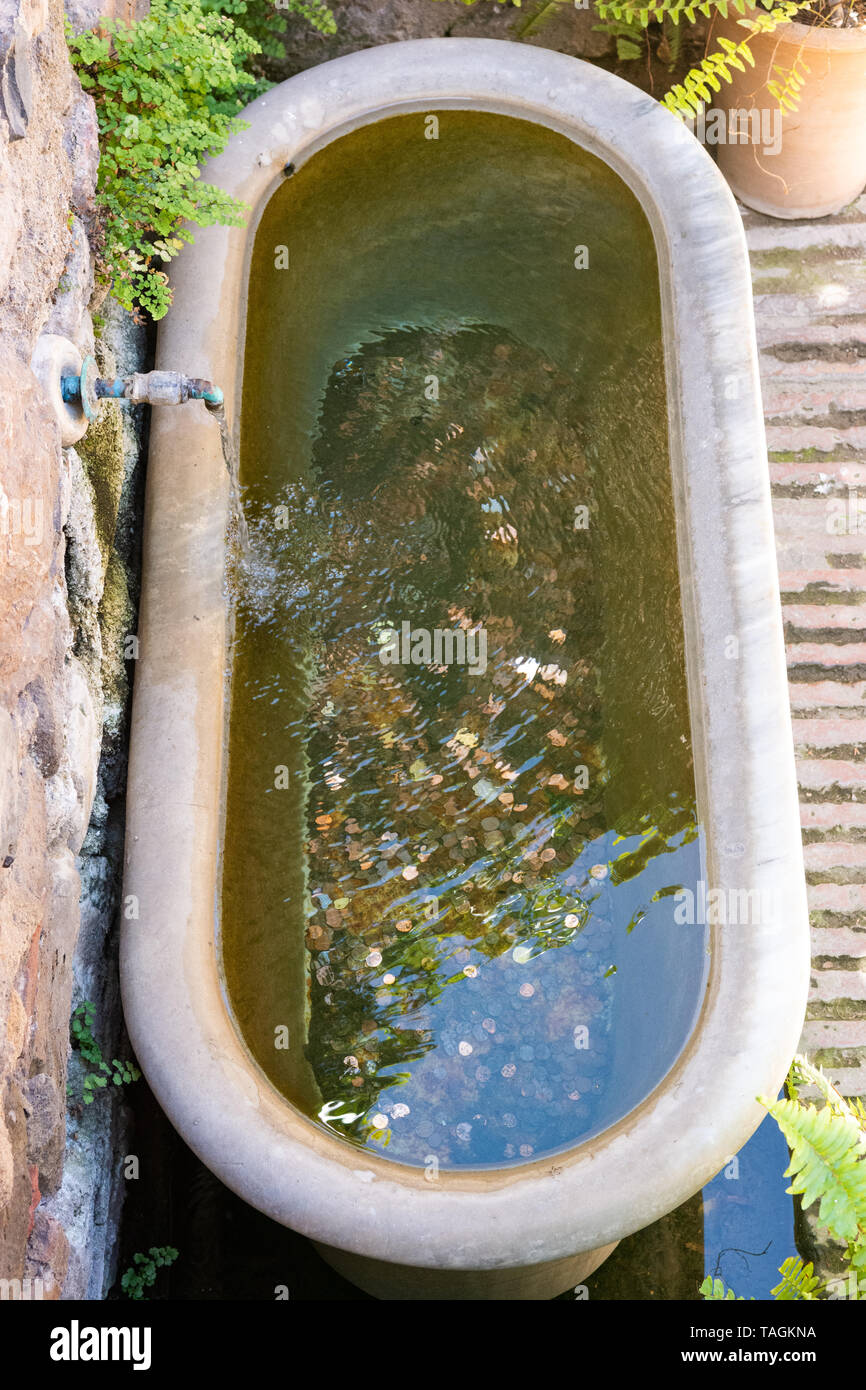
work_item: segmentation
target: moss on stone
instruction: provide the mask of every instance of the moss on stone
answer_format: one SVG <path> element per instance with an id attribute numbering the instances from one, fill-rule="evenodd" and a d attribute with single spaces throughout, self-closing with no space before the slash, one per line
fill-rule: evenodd
<path id="1" fill-rule="evenodd" d="M 105 401 L 97 419 L 92 423 L 77 448 L 93 490 L 95 523 L 104 571 L 107 567 L 112 549 L 125 476 L 125 462 L 122 407 L 117 402 Z M 95 349 L 98 368 L 101 374 L 114 376 L 115 371 L 113 356 L 103 344 L 98 342 Z"/>
<path id="2" fill-rule="evenodd" d="M 855 1067 L 859 1066 L 862 1060 L 862 1050 L 856 1047 L 851 1048 L 831 1048 L 821 1049 L 813 1054 L 811 1060 L 816 1064 L 824 1068 Z"/>
<path id="3" fill-rule="evenodd" d="M 103 656 L 101 674 L 103 693 L 106 704 L 124 704 L 127 692 L 127 681 L 124 657 L 124 641 L 133 624 L 133 610 L 125 566 L 115 550 L 110 550 L 99 611 L 99 622 L 102 635 Z"/>
<path id="4" fill-rule="evenodd" d="M 841 1020 L 856 1020 L 866 1017 L 866 1002 L 859 999 L 839 998 L 829 1001 L 813 1001 L 808 1007 L 806 1016 L 808 1020 L 836 1019 Z"/>
<path id="5" fill-rule="evenodd" d="M 777 248 L 765 251 L 752 251 L 750 255 L 754 294 L 797 294 L 805 296 L 816 296 L 829 280 L 845 279 L 849 284 L 863 280 L 863 271 L 860 265 L 861 251 L 859 247 L 826 244 L 802 248 Z"/>

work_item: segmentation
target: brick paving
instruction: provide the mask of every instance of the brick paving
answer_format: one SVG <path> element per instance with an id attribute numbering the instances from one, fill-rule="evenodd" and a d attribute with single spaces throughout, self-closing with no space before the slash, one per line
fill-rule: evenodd
<path id="1" fill-rule="evenodd" d="M 750 253 L 788 662 L 812 931 L 812 983 L 801 1045 L 850 1094 L 866 1094 L 866 329 L 866 194 L 840 215 L 813 222 L 782 222 L 742 209 Z"/>

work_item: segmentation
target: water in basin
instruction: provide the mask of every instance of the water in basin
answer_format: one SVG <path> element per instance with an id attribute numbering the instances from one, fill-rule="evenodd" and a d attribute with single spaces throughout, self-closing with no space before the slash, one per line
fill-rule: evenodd
<path id="1" fill-rule="evenodd" d="M 356 131 L 317 153 L 273 194 L 258 229 L 250 273 L 240 454 L 251 562 L 236 582 L 220 935 L 227 1001 L 245 1043 L 276 1088 L 320 1126 L 386 1157 L 431 1169 L 537 1161 L 610 1127 L 646 1098 L 675 1062 L 695 1025 L 706 981 L 705 928 L 677 922 L 678 892 L 702 878 L 687 704 L 656 257 L 649 227 L 634 196 L 608 167 L 555 132 L 496 114 L 449 110 L 400 116 Z"/>

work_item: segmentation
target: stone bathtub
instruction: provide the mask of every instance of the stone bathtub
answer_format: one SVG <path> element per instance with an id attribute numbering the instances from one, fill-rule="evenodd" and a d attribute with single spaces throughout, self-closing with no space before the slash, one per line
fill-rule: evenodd
<path id="1" fill-rule="evenodd" d="M 443 1169 L 435 1174 L 353 1146 L 301 1112 L 270 1081 L 232 1018 L 220 941 L 220 884 L 225 847 L 238 827 L 226 823 L 228 682 L 234 619 L 225 584 L 230 492 L 218 430 L 201 405 L 154 411 L 147 488 L 141 616 L 130 756 L 121 965 L 124 1008 L 132 1044 L 156 1096 L 184 1139 L 223 1182 L 270 1217 L 309 1236 L 335 1267 L 367 1291 L 384 1298 L 543 1299 L 581 1282 L 622 1238 L 677 1207 L 717 1173 L 757 1127 L 763 1113 L 755 1098 L 776 1093 L 799 1040 L 808 980 L 808 927 L 780 610 L 746 249 L 737 209 L 720 175 L 686 129 L 648 97 L 602 71 L 555 53 L 484 40 L 432 40 L 371 49 L 301 74 L 251 105 L 247 127 L 209 168 L 208 176 L 253 209 L 246 228 L 200 232 L 174 274 L 175 303 L 159 335 L 158 364 L 220 383 L 238 440 L 248 285 L 256 232 L 275 193 L 315 155 L 362 127 L 394 117 L 461 110 L 511 116 L 558 133 L 616 174 L 644 210 L 657 255 L 669 451 L 682 608 L 690 731 L 706 884 L 726 903 L 754 896 L 764 905 L 757 919 L 738 925 L 710 916 L 708 963 L 693 1026 L 658 1083 L 599 1133 L 532 1162 Z"/>

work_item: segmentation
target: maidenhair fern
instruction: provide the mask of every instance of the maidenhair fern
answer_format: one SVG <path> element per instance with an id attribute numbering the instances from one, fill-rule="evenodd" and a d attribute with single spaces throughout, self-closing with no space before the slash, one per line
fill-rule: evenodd
<path id="1" fill-rule="evenodd" d="M 793 1178 L 788 1193 L 799 1195 L 804 1210 L 818 1201 L 818 1219 L 844 1245 L 849 1272 L 849 1296 L 858 1299 L 866 1297 L 866 1246 L 866 1107 L 861 1099 L 845 1099 L 820 1069 L 802 1056 L 795 1057 L 787 1083 L 788 1097 L 773 1102 L 760 1098 L 781 1129 L 791 1151 L 791 1161 L 784 1175 Z M 814 1274 L 813 1266 L 791 1256 L 780 1268 L 781 1282 L 771 1291 L 777 1301 L 812 1301 L 828 1292 L 830 1285 Z M 721 1280 L 707 1277 L 700 1289 L 705 1300 L 736 1298 Z M 825 1102 L 822 1108 L 800 1100 L 798 1090 L 804 1082 L 816 1088 Z"/>
<path id="2" fill-rule="evenodd" d="M 124 309 L 162 318 L 172 301 L 164 266 L 192 237 L 188 224 L 242 226 L 247 209 L 223 191 L 199 178 L 204 159 L 224 149 L 230 135 L 240 127 L 237 115 L 256 80 L 243 70 L 244 61 L 259 45 L 224 15 L 203 11 L 202 0 L 152 0 L 147 16 L 135 22 L 103 18 L 98 29 L 76 35 L 67 27 L 68 48 L 82 86 L 94 98 L 100 134 L 100 157 L 97 196 L 103 242 L 102 256 L 113 294 Z"/>
<path id="3" fill-rule="evenodd" d="M 109 1062 L 104 1059 L 101 1049 L 93 1034 L 93 1024 L 95 1016 L 95 1005 L 88 999 L 79 1004 L 74 1011 L 70 1023 L 70 1037 L 72 1045 L 79 1053 L 86 1067 L 82 1085 L 82 1099 L 86 1106 L 94 1101 L 97 1091 L 112 1085 L 119 1086 L 140 1079 L 141 1073 L 135 1064 L 131 1061 L 114 1058 Z M 67 1084 L 67 1094 L 72 1097 L 72 1086 Z"/>

